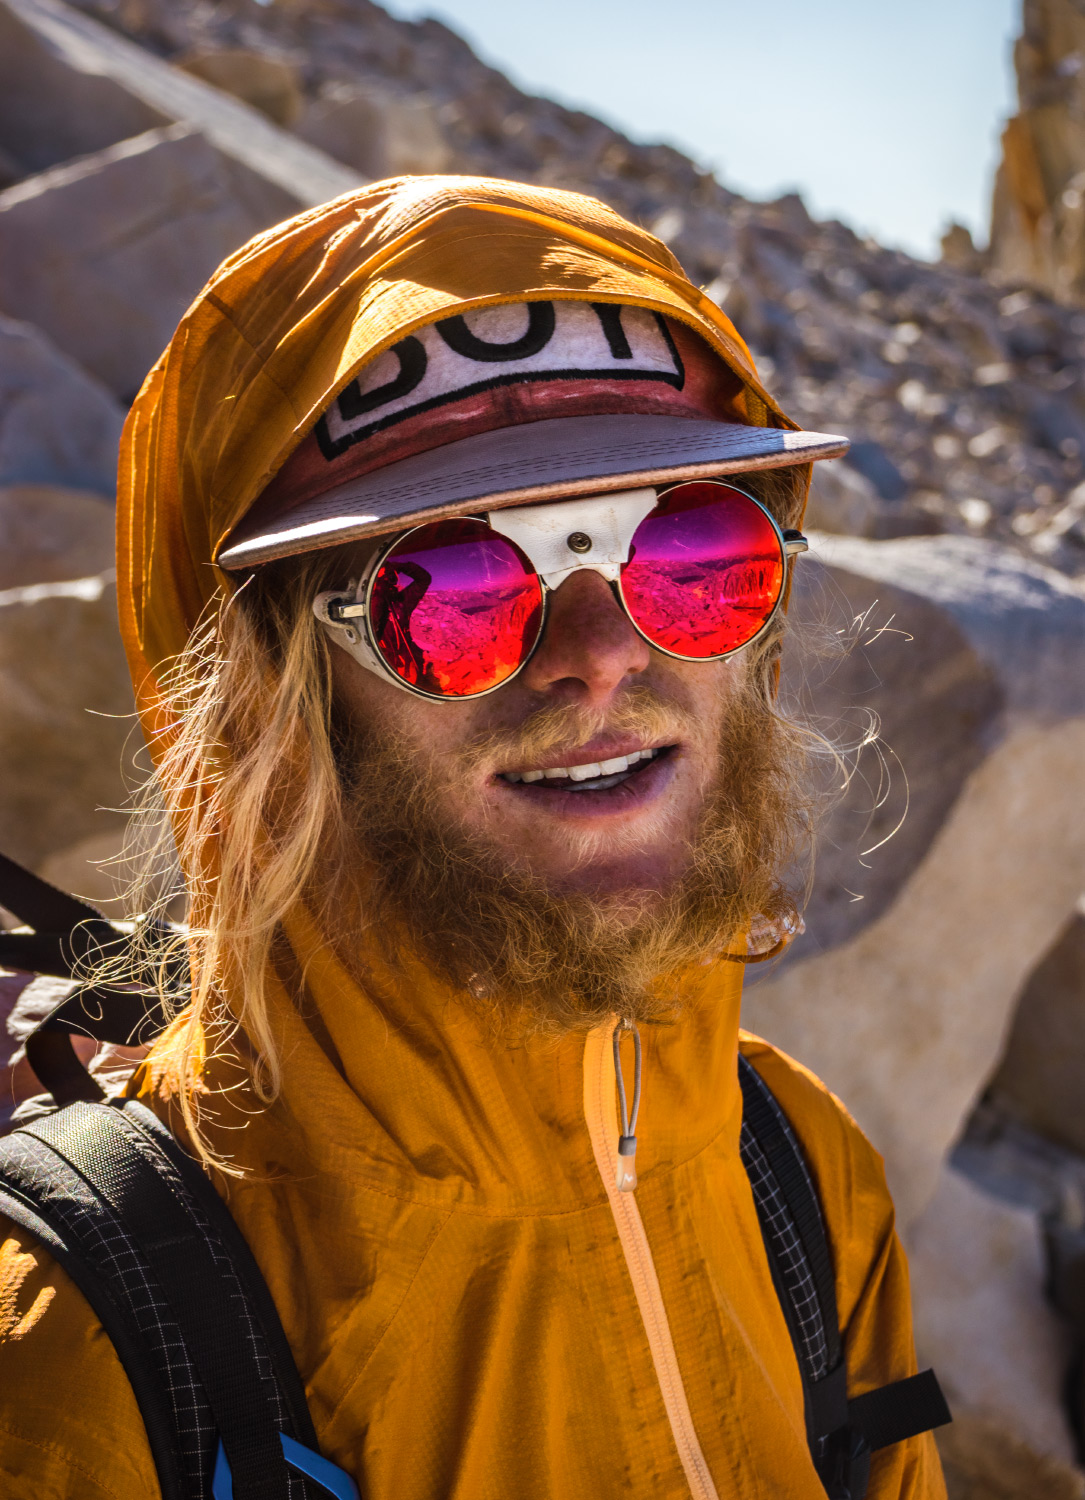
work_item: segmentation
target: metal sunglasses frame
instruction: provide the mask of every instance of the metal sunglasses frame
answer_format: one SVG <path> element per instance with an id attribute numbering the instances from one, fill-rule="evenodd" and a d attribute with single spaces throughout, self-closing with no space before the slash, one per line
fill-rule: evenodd
<path id="1" fill-rule="evenodd" d="M 506 686 L 523 671 L 543 640 L 548 620 L 550 595 L 574 572 L 585 569 L 596 571 L 609 583 L 620 608 L 635 630 L 655 650 L 676 660 L 705 663 L 722 660 L 752 645 L 767 631 L 782 606 L 793 558 L 808 549 L 808 541 L 799 530 L 781 528 L 766 506 L 747 491 L 721 480 L 705 479 L 544 504 L 529 505 L 463 517 L 481 521 L 513 543 L 526 555 L 538 577 L 542 593 L 542 610 L 537 638 L 514 672 L 494 686 L 472 694 L 436 694 L 402 680 L 386 662 L 374 641 L 369 610 L 375 581 L 386 559 L 404 540 L 433 523 L 428 521 L 392 536 L 384 547 L 378 548 L 358 579 L 344 589 L 321 592 L 313 601 L 312 610 L 333 640 L 363 667 L 405 691 L 430 701 L 462 702 L 486 696 Z M 630 610 L 621 589 L 621 569 L 628 557 L 635 531 L 667 495 L 691 482 L 739 492 L 766 516 L 778 540 L 785 574 L 775 606 L 758 631 L 740 646 L 711 657 L 689 657 L 660 646 L 641 629 Z"/>

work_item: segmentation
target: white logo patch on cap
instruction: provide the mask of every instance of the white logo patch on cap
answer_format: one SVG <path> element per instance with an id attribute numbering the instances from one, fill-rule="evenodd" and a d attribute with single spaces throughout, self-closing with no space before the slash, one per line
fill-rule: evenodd
<path id="1" fill-rule="evenodd" d="M 685 376 L 683 364 L 662 316 L 629 304 L 542 301 L 498 306 L 441 320 L 405 338 L 374 360 L 345 388 L 317 424 L 316 434 L 324 458 L 332 460 L 353 444 L 408 417 L 498 386 L 567 379 L 655 380 L 681 390 Z"/>

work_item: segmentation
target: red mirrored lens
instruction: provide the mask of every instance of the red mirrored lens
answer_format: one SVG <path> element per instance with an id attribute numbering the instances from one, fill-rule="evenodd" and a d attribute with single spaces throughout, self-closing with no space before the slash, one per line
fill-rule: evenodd
<path id="1" fill-rule="evenodd" d="M 478 520 L 454 520 L 429 524 L 409 534 L 387 555 L 374 580 L 368 613 L 377 647 L 389 667 L 405 682 L 435 696 L 469 696 L 497 686 L 516 671 L 537 641 L 542 617 L 542 591 L 539 579 L 519 548 Z"/>
<path id="2" fill-rule="evenodd" d="M 621 570 L 621 591 L 632 618 L 652 643 L 679 656 L 698 659 L 717 657 L 741 647 L 759 633 L 777 605 L 784 579 L 784 559 L 779 537 L 769 517 L 756 502 L 741 492 L 717 483 L 693 482 L 672 488 L 635 531 L 629 559 Z"/>

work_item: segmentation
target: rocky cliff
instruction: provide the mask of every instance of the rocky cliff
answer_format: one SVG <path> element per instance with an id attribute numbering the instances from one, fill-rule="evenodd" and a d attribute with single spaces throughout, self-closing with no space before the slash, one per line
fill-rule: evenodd
<path id="1" fill-rule="evenodd" d="M 994 275 L 1033 285 L 1066 303 L 1085 303 L 1085 9 L 1078 0 L 1024 0 L 1023 32 L 1016 44 L 1014 55 L 1020 110 L 1008 123 L 1003 136 L 1003 154 L 994 194 L 989 262 Z"/>
<path id="2" fill-rule="evenodd" d="M 1085 317 L 1036 289 L 1026 267 L 1010 267 L 996 283 L 953 261 L 933 266 L 861 240 L 842 223 L 813 223 L 797 196 L 762 205 L 741 199 L 670 146 L 636 144 L 591 116 L 521 93 L 438 21 L 398 22 L 368 0 L 233 0 L 217 6 L 161 0 L 80 0 L 79 10 L 161 58 L 251 104 L 250 114 L 290 129 L 295 173 L 327 191 L 333 175 L 314 165 L 317 151 L 364 179 L 406 170 L 483 172 L 565 186 L 597 194 L 660 235 L 736 320 L 786 407 L 811 426 L 846 429 L 855 441 L 850 460 L 822 472 L 814 515 L 824 525 L 877 538 L 942 531 L 998 538 L 1073 574 L 1085 568 L 1085 397 Z M 158 73 L 136 78 L 114 57 L 110 67 L 127 79 L 125 101 L 89 75 L 73 97 L 62 70 L 44 69 L 53 86 L 42 91 L 41 17 L 52 14 L 48 0 L 11 0 L 0 77 L 0 166 L 16 193 L 28 191 L 24 178 L 153 128 L 183 122 L 207 130 L 206 111 Z M 223 212 L 204 252 L 193 248 L 189 292 L 213 262 L 219 243 L 241 227 Z M 1028 13 L 1063 12 L 1085 29 L 1074 0 L 1029 0 Z M 37 20 L 28 39 L 17 19 Z"/>

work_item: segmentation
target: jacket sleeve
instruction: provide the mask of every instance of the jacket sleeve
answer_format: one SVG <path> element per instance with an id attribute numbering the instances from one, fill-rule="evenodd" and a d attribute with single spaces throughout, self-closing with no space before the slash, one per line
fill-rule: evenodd
<path id="1" fill-rule="evenodd" d="M 742 1050 L 756 1066 L 790 1120 L 807 1156 L 824 1214 L 833 1256 L 839 1317 L 848 1373 L 848 1392 L 851 1397 L 917 1373 L 907 1261 L 895 1229 L 894 1212 L 881 1159 L 842 1104 L 810 1072 L 762 1040 L 743 1035 Z M 945 1500 L 945 1486 L 933 1433 L 926 1433 L 874 1453 L 867 1500 Z"/>
<path id="2" fill-rule="evenodd" d="M 134 1394 L 109 1340 L 90 1307 L 68 1277 L 30 1235 L 0 1215 L 0 1494 L 9 1500 L 156 1500 L 160 1493 L 155 1468 Z"/>

